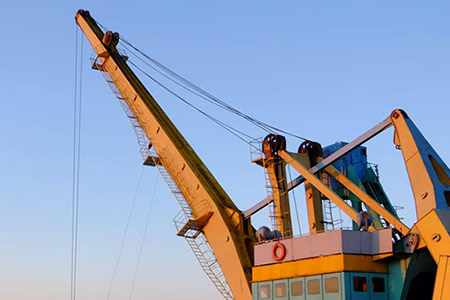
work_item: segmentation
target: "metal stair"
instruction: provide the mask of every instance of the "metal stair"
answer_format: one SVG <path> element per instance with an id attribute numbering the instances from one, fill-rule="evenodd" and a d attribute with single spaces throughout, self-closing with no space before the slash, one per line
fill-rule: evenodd
<path id="1" fill-rule="evenodd" d="M 218 263 L 213 251 L 202 231 L 197 227 L 191 224 L 195 224 L 191 208 L 184 197 L 175 181 L 163 165 L 165 163 L 157 164 L 156 165 L 167 184 L 181 207 L 181 210 L 174 219 L 174 223 L 178 234 L 184 237 L 201 266 L 203 270 L 215 286 L 219 292 L 225 299 L 230 300 L 234 299 L 233 295 L 224 276 L 220 266 Z M 153 157 L 157 157 L 153 149 L 150 152 Z"/>
<path id="2" fill-rule="evenodd" d="M 100 71 L 106 81 L 119 102 L 126 115 L 129 119 L 135 132 L 137 139 L 141 155 L 144 160 L 150 155 L 149 148 L 150 142 L 138 121 L 136 117 L 120 93 L 117 87 L 108 73 L 103 70 L 102 65 L 98 64 L 98 60 L 91 58 L 92 68 Z"/>
<path id="3" fill-rule="evenodd" d="M 185 226 L 188 224 L 192 224 L 193 220 L 187 218 L 183 211 L 180 211 L 174 219 L 174 223 L 179 234 L 183 233 L 185 239 L 199 262 L 201 267 L 220 293 L 225 299 L 234 299 L 234 298 L 224 276 L 215 256 L 203 233 L 194 227 Z"/>
<path id="4" fill-rule="evenodd" d="M 159 157 L 155 150 L 151 147 L 151 143 L 133 112 L 129 107 L 108 73 L 103 70 L 102 66 L 97 63 L 97 59 L 91 59 L 93 65 L 93 69 L 99 70 L 102 74 L 115 95 L 130 121 L 135 132 L 138 141 L 140 152 L 145 164 L 157 167 L 161 175 L 178 202 L 181 208 L 174 221 L 178 234 L 184 237 L 200 264 L 203 270 L 223 297 L 228 300 L 235 299 L 230 289 L 212 249 L 202 231 L 195 224 L 191 208 L 175 181 L 164 166 L 164 162 Z"/>

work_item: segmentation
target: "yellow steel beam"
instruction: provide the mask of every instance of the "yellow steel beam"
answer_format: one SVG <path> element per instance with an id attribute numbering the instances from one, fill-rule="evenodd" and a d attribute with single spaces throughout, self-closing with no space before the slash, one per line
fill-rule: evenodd
<path id="1" fill-rule="evenodd" d="M 324 230 L 322 199 L 320 192 L 308 181 L 306 179 L 305 183 L 305 190 L 307 210 L 308 215 L 309 229 L 310 234 L 314 234 L 318 232 L 323 232 Z M 310 158 L 308 153 L 291 153 L 301 164 L 309 170 L 311 166 Z"/>
<path id="2" fill-rule="evenodd" d="M 290 208 L 286 176 L 285 163 L 283 160 L 277 157 L 271 157 L 273 158 L 265 159 L 264 164 L 267 169 L 272 189 L 273 200 L 274 210 L 275 215 L 276 229 L 279 230 L 284 238 L 292 237 L 293 235 L 291 218 L 290 213 Z"/>
<path id="3" fill-rule="evenodd" d="M 293 154 L 283 150 L 278 152 L 279 156 L 283 158 L 286 162 L 292 166 L 307 180 L 316 188 L 336 205 L 350 217 L 354 221 L 358 223 L 358 212 L 346 203 L 342 198 L 329 188 L 318 178 L 307 169 L 300 161 L 296 159 L 295 154 Z"/>
<path id="4" fill-rule="evenodd" d="M 415 224 L 410 232 L 419 234 L 420 243 L 422 247 L 424 243 L 437 265 L 441 256 L 450 256 L 450 239 L 449 228 L 447 228 L 450 218 L 450 212 L 443 210 L 432 210 Z"/>
<path id="5" fill-rule="evenodd" d="M 309 181 L 305 181 L 305 189 L 307 209 L 308 214 L 309 228 L 310 234 L 312 234 L 324 231 L 323 212 L 322 203 L 322 198 L 320 193 Z"/>
<path id="6" fill-rule="evenodd" d="M 90 42 L 102 65 L 102 71 L 107 72 L 137 119 L 155 149 L 162 164 L 174 180 L 191 208 L 194 218 L 200 218 L 206 214 L 212 214 L 202 230 L 216 257 L 235 299 L 248 300 L 252 299 L 250 285 L 252 261 L 252 246 L 254 239 L 253 230 L 249 224 L 245 222 L 242 214 L 168 117 L 127 64 L 125 60 L 118 52 L 115 45 L 108 45 L 103 43 L 104 34 L 95 21 L 87 11 L 80 10 L 76 16 L 76 21 Z"/>
<path id="7" fill-rule="evenodd" d="M 330 273 L 341 272 L 345 271 L 354 272 L 388 273 L 388 268 L 386 263 L 373 261 L 373 257 L 370 255 L 339 254 L 327 256 L 305 259 L 282 263 L 253 267 L 253 282 L 275 280 L 305 276 L 309 276 Z"/>
<path id="8" fill-rule="evenodd" d="M 450 256 L 441 256 L 438 264 L 435 282 L 433 294 L 433 300 L 445 300 L 450 299 Z"/>
<path id="9" fill-rule="evenodd" d="M 324 169 L 332 176 L 363 202 L 371 208 L 378 214 L 381 216 L 392 225 L 405 236 L 408 233 L 410 229 L 403 223 L 397 218 L 384 208 L 376 201 L 368 195 L 361 189 L 340 172 L 333 166 L 329 165 Z"/>
<path id="10" fill-rule="evenodd" d="M 449 232 L 450 218 L 450 212 L 447 210 L 443 210 L 433 209 L 416 223 L 410 231 L 419 235 L 419 243 L 418 248 L 426 247 L 430 253 L 437 265 L 437 269 L 433 295 L 433 300 L 445 300 L 450 299 L 450 236 Z"/>
<path id="11" fill-rule="evenodd" d="M 391 116 L 392 122 L 395 127 L 394 143 L 401 149 L 403 157 L 408 174 L 416 205 L 416 212 L 418 220 L 434 209 L 448 209 L 450 201 L 450 170 L 445 163 L 439 156 L 405 112 L 398 109 L 392 112 Z"/>

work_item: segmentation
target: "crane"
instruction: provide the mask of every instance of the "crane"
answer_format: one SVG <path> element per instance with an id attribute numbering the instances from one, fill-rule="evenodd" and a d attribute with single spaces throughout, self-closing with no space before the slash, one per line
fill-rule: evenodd
<path id="1" fill-rule="evenodd" d="M 215 255 L 233 295 L 237 299 L 251 299 L 251 293 L 249 283 L 251 279 L 252 257 L 251 246 L 255 240 L 253 228 L 216 180 L 191 147 L 144 86 L 126 63 L 126 59 L 117 50 L 118 35 L 111 32 L 103 33 L 97 23 L 90 15 L 88 11 L 80 10 L 76 16 L 76 21 L 86 36 L 98 56 L 96 67 L 109 74 L 112 81 L 134 116 L 151 142 L 151 146 L 156 152 L 159 162 L 167 171 L 186 200 L 192 212 L 193 220 L 188 220 L 186 227 L 194 224 L 205 236 Z"/>
<path id="2" fill-rule="evenodd" d="M 104 32 L 87 10 L 79 10 L 76 15 L 76 21 L 97 54 L 92 67 L 102 72 L 125 110 L 138 134 L 139 143 L 145 150 L 144 164 L 158 167 L 181 206 L 185 217 L 178 229 L 178 235 L 186 237 L 198 258 L 203 252 L 192 241 L 201 236 L 212 251 L 217 268 L 208 269 L 209 262 L 199 259 L 202 266 L 223 296 L 228 299 L 250 300 L 269 299 L 326 299 L 327 294 L 333 294 L 334 299 L 397 299 L 415 299 L 417 283 L 421 278 L 421 270 L 431 270 L 435 280 L 428 282 L 426 288 L 418 293 L 424 299 L 442 300 L 450 298 L 450 170 L 403 110 L 394 110 L 389 117 L 353 141 L 326 156 L 320 144 L 310 141 L 304 142 L 296 153 L 287 151 L 285 137 L 274 134 L 268 135 L 262 143 L 261 157 L 253 161 L 266 169 L 273 190 L 269 196 L 245 211 L 239 210 L 195 152 L 127 64 L 127 57 L 118 52 L 119 34 L 110 31 Z M 418 221 L 410 228 L 402 222 L 388 201 L 364 185 L 363 178 L 346 174 L 336 168 L 336 163 L 367 141 L 390 127 L 394 127 L 394 144 L 402 153 L 413 191 Z M 307 203 L 310 237 L 293 237 L 288 192 L 304 182 Z M 325 231 L 323 200 L 331 201 L 360 227 L 352 231 Z M 279 230 L 280 236 L 267 238 L 262 234 L 258 243 L 250 217 L 273 201 L 274 208 L 275 229 Z M 300 176 L 288 183 L 285 169 L 288 164 L 299 172 Z M 333 250 L 326 244 L 317 243 L 320 239 L 338 242 L 341 246 Z M 334 179 L 339 185 L 339 189 L 324 181 L 325 177 Z M 385 288 L 385 279 L 396 284 L 396 289 Z M 351 197 L 358 200 L 351 207 L 346 201 Z M 298 298 L 304 295 L 321 295 L 321 298 Z M 299 245 L 312 248 L 306 255 Z M 367 278 L 372 279 L 371 292 L 365 296 L 369 292 Z M 355 241 L 364 246 L 354 250 Z M 369 212 L 361 211 L 363 203 Z M 403 264 L 403 268 L 397 268 L 396 262 Z"/>

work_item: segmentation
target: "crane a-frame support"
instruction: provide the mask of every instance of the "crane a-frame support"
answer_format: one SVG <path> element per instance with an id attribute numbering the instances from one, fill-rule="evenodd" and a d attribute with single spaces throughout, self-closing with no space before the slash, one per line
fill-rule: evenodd
<path id="1" fill-rule="evenodd" d="M 320 163 L 317 164 L 309 169 L 309 172 L 315 174 L 336 161 L 359 146 L 366 142 L 377 135 L 393 125 L 390 116 L 378 124 L 370 129 L 366 132 L 334 153 L 327 157 Z M 254 214 L 262 209 L 274 200 L 272 195 L 268 195 L 267 197 L 260 201 L 250 208 L 244 211 L 244 217 L 249 218 Z M 301 175 L 289 182 L 287 186 L 289 191 L 300 185 L 305 182 L 306 178 Z"/>
<path id="2" fill-rule="evenodd" d="M 252 263 L 252 251 L 254 239 L 254 231 L 249 222 L 235 205 L 197 155 L 134 73 L 129 67 L 123 57 L 118 53 L 114 39 L 116 35 L 109 32 L 104 34 L 88 11 L 80 10 L 76 16 L 76 21 L 88 39 L 97 55 L 103 71 L 107 72 L 137 119 L 150 141 L 159 158 L 161 163 L 167 170 L 188 202 L 194 218 L 202 220 L 202 231 L 214 252 L 220 266 L 235 299 L 248 300 L 252 299 L 250 286 Z"/>
<path id="3" fill-rule="evenodd" d="M 294 156 L 296 155 L 283 150 L 279 152 L 280 157 L 287 163 L 293 167 L 306 178 L 307 181 L 309 182 L 329 199 L 332 201 L 354 221 L 358 223 L 358 213 L 355 209 L 350 206 L 339 196 L 312 173 Z"/>

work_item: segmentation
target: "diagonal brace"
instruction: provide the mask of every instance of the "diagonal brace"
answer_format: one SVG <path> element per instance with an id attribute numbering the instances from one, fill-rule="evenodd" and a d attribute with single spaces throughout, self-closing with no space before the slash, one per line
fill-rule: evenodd
<path id="1" fill-rule="evenodd" d="M 323 194 L 329 199 L 343 211 L 354 221 L 358 224 L 358 212 L 344 201 L 344 200 L 328 187 L 317 177 L 306 168 L 292 155 L 286 151 L 282 150 L 277 153 L 285 162 L 292 166 L 308 181 L 318 190 Z"/>
<path id="2" fill-rule="evenodd" d="M 324 169 L 345 187 L 356 196 L 363 202 L 371 208 L 378 214 L 381 216 L 393 226 L 400 232 L 404 235 L 408 233 L 410 229 L 397 218 L 384 208 L 376 201 L 345 176 L 336 169 L 333 165 L 329 165 Z"/>

